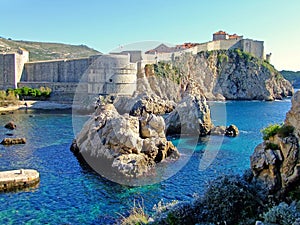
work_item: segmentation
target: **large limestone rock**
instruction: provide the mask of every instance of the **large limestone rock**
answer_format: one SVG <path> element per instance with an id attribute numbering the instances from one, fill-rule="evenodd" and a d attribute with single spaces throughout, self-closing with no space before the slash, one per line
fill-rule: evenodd
<path id="1" fill-rule="evenodd" d="M 130 115 L 137 116 L 141 115 L 144 111 L 148 113 L 154 114 L 157 115 L 162 115 L 169 112 L 173 111 L 175 107 L 175 103 L 171 101 L 165 100 L 162 99 L 155 95 L 144 95 L 138 99 L 132 107 L 130 111 Z"/>
<path id="2" fill-rule="evenodd" d="M 293 98 L 291 110 L 287 114 L 286 120 L 282 129 L 275 135 L 256 147 L 252 156 L 251 157 L 251 169 L 253 173 L 255 182 L 260 182 L 266 186 L 270 194 L 281 197 L 285 197 L 288 192 L 295 190 L 300 183 L 300 176 L 299 133 L 300 125 L 299 121 L 300 115 L 299 107 L 300 101 L 300 92 L 297 92 Z"/>
<path id="3" fill-rule="evenodd" d="M 300 91 L 299 91 L 293 96 L 292 101 L 292 107 L 290 111 L 288 112 L 286 117 L 285 124 L 294 126 L 295 128 L 294 134 L 295 134 L 298 139 L 300 139 Z"/>
<path id="4" fill-rule="evenodd" d="M 145 112 L 139 117 L 131 116 L 128 114 L 120 115 L 111 103 L 106 105 L 100 105 L 96 110 L 92 118 L 87 121 L 82 130 L 77 137 L 76 143 L 73 143 L 71 149 L 76 153 L 83 157 L 87 163 L 95 163 L 92 167 L 103 171 L 96 171 L 106 176 L 111 176 L 111 171 L 123 177 L 134 178 L 142 177 L 152 170 L 156 163 L 160 162 L 168 157 L 175 159 L 179 158 L 179 153 L 175 146 L 167 140 L 164 132 L 165 126 L 163 118 L 159 116 Z"/>
<path id="5" fill-rule="evenodd" d="M 183 82 L 185 77 L 189 79 L 193 79 L 198 83 L 207 99 L 210 100 L 222 100 L 226 99 L 239 100 L 267 100 L 282 99 L 282 98 L 293 94 L 293 88 L 289 81 L 284 79 L 280 73 L 269 64 L 242 52 L 234 51 L 221 51 L 201 52 L 196 55 L 191 55 L 187 54 L 182 56 L 174 62 L 174 66 L 179 68 L 183 73 L 180 78 Z"/>
<path id="6" fill-rule="evenodd" d="M 170 101 L 166 99 L 161 98 L 155 94 L 154 94 L 150 92 L 145 92 L 132 97 L 122 96 L 117 97 L 113 102 L 114 106 L 120 114 L 130 113 L 128 114 L 135 116 L 139 116 L 141 115 L 143 111 L 157 115 L 162 115 L 170 112 L 175 108 L 176 104 L 174 101 Z"/>
<path id="7" fill-rule="evenodd" d="M 211 120 L 210 114 L 210 110 L 203 95 L 193 95 L 187 94 L 183 99 L 177 106 L 174 111 L 171 112 L 166 118 L 166 128 L 167 134 L 173 135 L 174 134 L 179 134 L 206 135 L 208 134 L 213 126 Z"/>

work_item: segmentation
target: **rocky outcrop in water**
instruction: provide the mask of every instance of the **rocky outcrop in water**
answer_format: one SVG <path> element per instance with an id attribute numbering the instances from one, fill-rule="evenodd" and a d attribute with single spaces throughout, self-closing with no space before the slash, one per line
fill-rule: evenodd
<path id="1" fill-rule="evenodd" d="M 145 175 L 155 168 L 155 164 L 167 158 L 176 159 L 179 157 L 179 153 L 175 146 L 169 141 L 167 141 L 164 131 L 165 125 L 163 118 L 152 113 L 142 112 L 138 117 L 127 114 L 120 115 L 112 104 L 99 105 L 92 117 L 86 123 L 76 139 L 76 143 L 73 143 L 71 149 L 77 154 L 81 155 L 89 163 L 93 160 L 98 160 L 109 166 L 103 169 L 99 163 L 94 169 L 99 169 L 103 172 L 105 176 L 110 176 L 109 172 L 113 171 L 125 177 L 133 178 Z"/>
<path id="2" fill-rule="evenodd" d="M 269 193 L 279 197 L 285 197 L 288 193 L 297 189 L 300 182 L 299 134 L 300 126 L 299 120 L 300 116 L 299 105 L 300 107 L 300 92 L 297 92 L 293 98 L 291 110 L 287 114 L 285 124 L 282 126 L 262 143 L 256 147 L 251 159 L 251 169 L 254 175 L 254 181 L 259 182 L 266 186 Z"/>
<path id="3" fill-rule="evenodd" d="M 232 124 L 226 127 L 224 126 L 217 126 L 213 127 L 210 131 L 210 135 L 221 135 L 219 136 L 224 135 L 230 137 L 235 137 L 239 134 L 239 130 L 238 129 L 235 125 Z"/>
<path id="4" fill-rule="evenodd" d="M 181 134 L 185 134 L 198 135 L 203 136 L 208 134 L 213 126 L 210 115 L 210 110 L 203 95 L 196 95 L 196 96 L 188 94 L 182 100 L 177 106 L 170 114 L 166 116 L 166 131 L 167 135 Z"/>

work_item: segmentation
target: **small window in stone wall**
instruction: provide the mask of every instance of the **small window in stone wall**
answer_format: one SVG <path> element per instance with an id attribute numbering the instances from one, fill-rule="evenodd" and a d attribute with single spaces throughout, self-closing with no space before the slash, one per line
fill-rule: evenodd
<path id="1" fill-rule="evenodd" d="M 113 82 L 113 80 L 111 79 L 109 79 L 109 82 Z"/>

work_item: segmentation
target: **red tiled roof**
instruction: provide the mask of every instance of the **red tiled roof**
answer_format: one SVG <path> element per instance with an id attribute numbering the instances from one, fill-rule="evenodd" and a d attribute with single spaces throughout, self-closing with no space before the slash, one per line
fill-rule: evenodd
<path id="1" fill-rule="evenodd" d="M 234 35 L 229 35 L 229 39 L 233 39 L 241 37 L 236 34 L 232 34 Z"/>
<path id="2" fill-rule="evenodd" d="M 200 44 L 198 43 L 183 43 L 185 44 L 178 45 L 177 44 L 175 48 L 178 49 L 188 49 L 196 46 Z"/>
<path id="3" fill-rule="evenodd" d="M 227 33 L 221 30 L 219 31 L 214 33 L 214 35 L 226 35 Z"/>

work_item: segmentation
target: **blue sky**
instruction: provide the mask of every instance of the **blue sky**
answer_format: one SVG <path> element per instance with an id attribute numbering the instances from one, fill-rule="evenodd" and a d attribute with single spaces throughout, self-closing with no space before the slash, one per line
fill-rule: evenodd
<path id="1" fill-rule="evenodd" d="M 205 42 L 211 40 L 213 33 L 219 30 L 224 30 L 230 33 L 236 33 L 247 38 L 265 41 L 265 53 L 273 52 L 271 61 L 277 69 L 300 70 L 300 0 L 294 0 L 213 0 L 160 0 L 105 0 L 26 0 L 0 0 L 0 36 L 20 40 L 59 42 L 74 44 L 85 44 L 102 52 L 107 53 L 121 45 L 150 40 L 179 44 L 185 42 Z"/>

